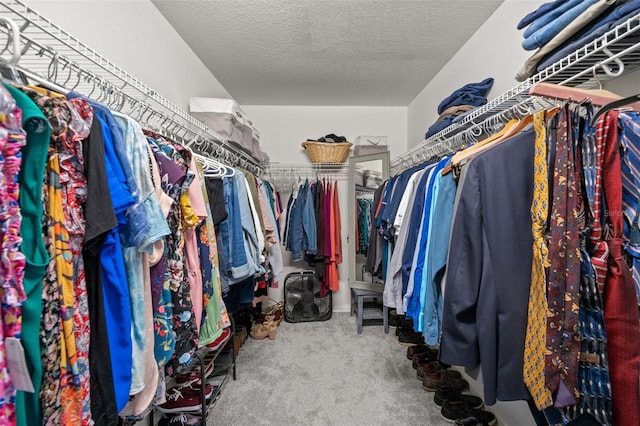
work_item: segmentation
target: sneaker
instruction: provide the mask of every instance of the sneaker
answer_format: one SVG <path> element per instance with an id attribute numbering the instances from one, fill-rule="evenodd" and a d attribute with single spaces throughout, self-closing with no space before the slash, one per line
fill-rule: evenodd
<path id="1" fill-rule="evenodd" d="M 187 387 L 193 384 L 199 386 L 201 382 L 201 370 L 199 364 L 194 364 L 194 369 L 177 377 L 175 382 L 178 387 Z M 212 374 L 214 369 L 214 363 L 209 361 L 208 363 L 206 359 L 204 362 L 205 366 L 204 376 L 205 378 Z"/>
<path id="2" fill-rule="evenodd" d="M 460 419 L 464 419 L 464 421 L 469 421 L 470 418 L 475 418 L 476 422 L 475 425 L 492 426 L 496 424 L 496 419 L 494 415 L 487 411 L 473 408 L 462 402 L 452 402 L 445 400 L 442 406 L 441 415 L 446 421 L 453 423 Z"/>
<path id="3" fill-rule="evenodd" d="M 162 418 L 158 424 L 158 426 L 201 426 L 201 418 L 202 417 L 185 413 L 178 413 L 180 414 L 169 415 Z"/>
<path id="4" fill-rule="evenodd" d="M 444 401 L 455 402 L 461 402 L 467 405 L 472 408 L 479 409 L 483 408 L 484 404 L 482 399 L 476 396 L 463 394 L 459 391 L 452 389 L 447 386 L 441 386 L 441 388 L 435 392 L 434 399 L 435 404 L 441 407 L 444 403 Z"/>
<path id="5" fill-rule="evenodd" d="M 157 409 L 162 412 L 168 413 L 172 413 L 188 411 L 198 411 L 202 409 L 200 394 L 196 392 L 189 391 L 190 387 L 186 388 L 175 387 L 167 390 L 166 403 L 157 406 Z"/>
<path id="6" fill-rule="evenodd" d="M 210 343 L 206 345 L 207 349 L 210 351 L 215 351 L 220 348 L 223 344 L 225 344 L 229 337 L 231 333 L 231 329 L 232 328 L 228 327 L 224 329 L 222 333 L 217 339 Z"/>

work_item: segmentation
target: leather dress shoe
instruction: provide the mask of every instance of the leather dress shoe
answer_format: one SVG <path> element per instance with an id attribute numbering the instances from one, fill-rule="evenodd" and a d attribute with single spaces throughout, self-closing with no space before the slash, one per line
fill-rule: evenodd
<path id="1" fill-rule="evenodd" d="M 454 402 L 460 402 L 464 403 L 470 407 L 477 409 L 481 409 L 484 405 L 483 400 L 476 396 L 463 394 L 459 391 L 452 389 L 445 385 L 442 385 L 440 389 L 435 392 L 434 397 L 434 403 L 439 406 L 442 407 L 445 401 Z"/>
<path id="2" fill-rule="evenodd" d="M 416 376 L 418 380 L 423 380 L 425 374 L 429 373 L 433 373 L 444 370 L 441 364 L 437 361 L 432 361 L 428 362 L 419 364 L 416 370 Z"/>
<path id="3" fill-rule="evenodd" d="M 435 392 L 445 385 L 447 388 L 461 392 L 468 388 L 468 383 L 466 380 L 462 379 L 460 373 L 452 370 L 438 370 L 434 372 L 425 372 L 422 382 L 423 389 L 430 392 Z"/>
<path id="4" fill-rule="evenodd" d="M 436 354 L 429 352 L 425 352 L 427 353 L 423 353 L 415 355 L 414 356 L 412 360 L 412 368 L 417 369 L 420 364 L 423 364 L 428 363 L 433 361 L 437 361 L 437 352 Z"/>

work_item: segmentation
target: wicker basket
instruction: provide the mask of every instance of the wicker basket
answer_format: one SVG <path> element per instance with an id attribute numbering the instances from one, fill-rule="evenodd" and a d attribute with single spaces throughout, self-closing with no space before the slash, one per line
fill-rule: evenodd
<path id="1" fill-rule="evenodd" d="M 353 143 L 349 142 L 333 143 L 310 141 L 306 141 L 301 144 L 305 149 L 312 163 L 343 163 L 348 158 L 350 149 Z"/>

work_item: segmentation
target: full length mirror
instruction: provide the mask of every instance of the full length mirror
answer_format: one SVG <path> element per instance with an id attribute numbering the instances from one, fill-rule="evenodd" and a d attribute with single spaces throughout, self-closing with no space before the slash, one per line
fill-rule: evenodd
<path id="1" fill-rule="evenodd" d="M 374 216 L 376 207 L 375 202 L 379 199 L 382 185 L 389 176 L 389 152 L 350 157 L 349 165 L 349 185 L 351 197 L 349 204 L 349 255 L 350 287 L 355 288 L 382 292 L 384 288 L 384 283 L 382 279 L 371 266 L 376 263 L 376 257 L 381 256 L 382 252 L 381 244 L 376 244 Z"/>

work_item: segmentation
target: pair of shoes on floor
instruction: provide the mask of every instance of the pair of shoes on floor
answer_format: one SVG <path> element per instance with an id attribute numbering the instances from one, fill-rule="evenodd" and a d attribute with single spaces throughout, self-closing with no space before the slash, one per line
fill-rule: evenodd
<path id="1" fill-rule="evenodd" d="M 174 414 L 168 414 L 162 417 L 158 423 L 158 426 L 202 426 L 202 418 L 199 416 L 186 413 L 176 413 Z"/>
<path id="2" fill-rule="evenodd" d="M 398 335 L 398 343 L 403 346 L 407 346 L 412 347 L 410 346 L 424 345 L 425 343 L 422 333 L 418 333 L 413 331 L 409 332 L 400 332 Z"/>
<path id="3" fill-rule="evenodd" d="M 283 310 L 276 310 L 271 313 L 262 313 L 258 315 L 255 320 L 255 323 L 260 324 L 267 322 L 274 321 L 278 327 L 283 320 Z"/>
<path id="4" fill-rule="evenodd" d="M 407 348 L 407 359 L 413 360 L 416 355 L 420 355 L 422 357 L 426 357 L 433 358 L 433 360 L 437 360 L 438 350 L 430 347 L 426 345 L 418 345 L 412 346 Z"/>
<path id="5" fill-rule="evenodd" d="M 264 323 L 255 324 L 252 329 L 250 333 L 251 337 L 257 340 L 261 340 L 267 337 L 271 340 L 275 340 L 276 336 L 277 323 L 275 320 L 273 315 L 266 315 Z"/>
<path id="6" fill-rule="evenodd" d="M 442 404 L 441 415 L 445 420 L 460 426 L 495 426 L 497 421 L 495 415 L 485 410 L 474 408 L 473 405 L 463 401 L 454 401 L 444 400 Z M 480 399 L 466 394 L 467 399 L 474 398 Z"/>
<path id="7" fill-rule="evenodd" d="M 462 378 L 461 374 L 457 371 L 444 368 L 439 362 L 437 361 L 419 366 L 417 372 L 417 376 L 422 373 L 422 389 L 429 392 L 435 392 L 443 388 L 452 389 L 461 392 L 469 388 L 468 382 Z"/>
<path id="8" fill-rule="evenodd" d="M 433 362 L 438 361 L 437 356 L 437 352 L 423 352 L 425 353 L 420 353 L 413 356 L 412 361 L 412 365 L 413 369 L 417 370 L 421 364 L 425 364 Z"/>

